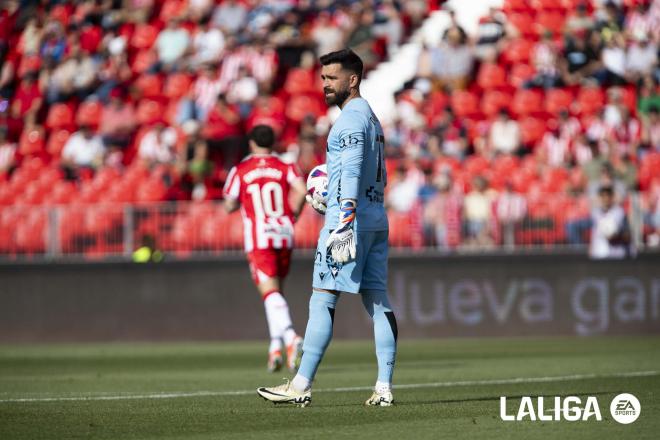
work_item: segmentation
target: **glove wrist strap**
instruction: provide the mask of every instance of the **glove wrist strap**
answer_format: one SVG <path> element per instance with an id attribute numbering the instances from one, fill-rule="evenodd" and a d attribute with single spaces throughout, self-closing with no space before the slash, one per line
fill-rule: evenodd
<path id="1" fill-rule="evenodd" d="M 355 220 L 356 212 L 356 201 L 353 199 L 341 199 L 339 207 L 339 222 L 340 226 L 347 226 Z"/>

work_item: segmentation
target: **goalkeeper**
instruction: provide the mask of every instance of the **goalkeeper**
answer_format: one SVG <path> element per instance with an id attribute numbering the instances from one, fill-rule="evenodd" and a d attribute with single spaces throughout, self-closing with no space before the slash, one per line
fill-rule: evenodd
<path id="1" fill-rule="evenodd" d="M 383 203 L 386 174 L 383 155 L 384 141 L 382 127 L 365 99 L 360 96 L 359 89 L 363 68 L 362 60 L 349 49 L 328 53 L 320 58 L 325 99 L 327 104 L 340 106 L 341 114 L 330 131 L 327 143 L 328 197 L 327 202 L 308 196 L 308 202 L 318 211 L 325 214 L 325 224 L 320 234 L 314 266 L 313 290 L 309 306 L 309 318 L 305 335 L 301 364 L 295 379 L 280 386 L 258 389 L 259 396 L 277 403 L 292 403 L 304 406 L 311 402 L 311 388 L 316 372 L 332 336 L 335 308 L 341 293 L 360 294 L 365 308 L 373 320 L 378 370 L 378 376 L 373 395 L 366 401 L 367 405 L 388 406 L 393 403 L 391 384 L 396 352 L 397 325 L 387 294 L 388 223 Z"/>

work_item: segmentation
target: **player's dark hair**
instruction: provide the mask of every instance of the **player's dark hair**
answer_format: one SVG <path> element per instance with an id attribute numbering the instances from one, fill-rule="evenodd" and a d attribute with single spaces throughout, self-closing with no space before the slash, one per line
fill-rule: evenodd
<path id="1" fill-rule="evenodd" d="M 350 71 L 358 75 L 358 81 L 360 82 L 362 78 L 364 65 L 362 61 L 358 55 L 349 48 L 337 51 L 328 53 L 320 57 L 320 63 L 325 66 L 332 64 L 340 64 L 343 69 Z"/>
<path id="2" fill-rule="evenodd" d="M 598 194 L 601 195 L 606 195 L 613 196 L 614 191 L 612 186 L 607 185 L 605 186 L 601 186 L 598 190 Z"/>
<path id="3" fill-rule="evenodd" d="M 273 130 L 270 126 L 266 125 L 257 125 L 248 133 L 248 138 L 256 143 L 258 147 L 267 148 L 272 148 L 275 142 L 275 134 Z"/>

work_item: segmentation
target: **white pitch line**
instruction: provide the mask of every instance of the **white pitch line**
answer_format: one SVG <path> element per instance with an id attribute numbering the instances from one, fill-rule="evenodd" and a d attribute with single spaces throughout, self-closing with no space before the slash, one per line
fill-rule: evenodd
<path id="1" fill-rule="evenodd" d="M 431 388 L 462 386 L 495 385 L 526 383 L 538 383 L 557 382 L 575 380 L 606 378 L 627 378 L 655 376 L 660 375 L 660 370 L 616 373 L 608 374 L 580 374 L 557 376 L 497 379 L 461 381 L 439 382 L 394 385 L 394 389 L 408 389 Z M 86 396 L 58 397 L 32 398 L 19 398 L 1 399 L 0 403 L 25 403 L 48 402 L 85 401 L 107 401 L 153 399 L 168 399 L 194 397 L 209 397 L 238 396 L 256 394 L 256 390 L 237 390 L 235 391 L 214 391 L 180 392 L 126 395 Z M 362 386 L 358 387 L 344 387 L 319 389 L 313 391 L 317 392 L 335 392 L 370 391 L 373 387 Z"/>

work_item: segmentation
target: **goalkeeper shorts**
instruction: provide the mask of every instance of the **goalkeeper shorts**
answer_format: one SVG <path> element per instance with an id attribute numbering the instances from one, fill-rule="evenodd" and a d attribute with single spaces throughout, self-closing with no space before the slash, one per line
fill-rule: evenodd
<path id="1" fill-rule="evenodd" d="M 357 293 L 368 290 L 387 291 L 388 234 L 388 230 L 357 232 L 356 251 L 356 259 L 340 265 L 334 261 L 326 246 L 326 242 L 330 234 L 330 230 L 323 228 L 320 234 L 315 255 L 313 281 L 313 287 L 328 290 L 333 290 L 350 293 Z"/>

